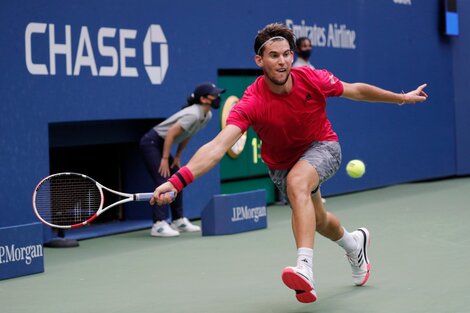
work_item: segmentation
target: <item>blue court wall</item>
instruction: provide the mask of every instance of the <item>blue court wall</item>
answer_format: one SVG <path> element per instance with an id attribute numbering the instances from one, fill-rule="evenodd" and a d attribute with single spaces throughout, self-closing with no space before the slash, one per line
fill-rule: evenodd
<path id="1" fill-rule="evenodd" d="M 0 5 L 0 141 L 1 145 L 0 162 L 0 227 L 27 224 L 35 221 L 31 208 L 31 193 L 39 179 L 49 174 L 49 125 L 53 123 L 93 121 L 111 121 L 165 118 L 177 111 L 198 82 L 207 80 L 216 81 L 218 69 L 254 69 L 252 45 L 256 31 L 268 23 L 276 21 L 286 23 L 297 31 L 311 33 L 315 46 L 311 62 L 318 68 L 326 68 L 346 82 L 364 81 L 395 91 L 408 91 L 423 83 L 428 83 L 429 100 L 424 104 L 400 107 L 395 105 L 353 102 L 342 99 L 331 99 L 328 110 L 331 121 L 340 138 L 343 149 L 343 165 L 338 174 L 322 187 L 325 194 L 336 194 L 419 180 L 469 173 L 468 154 L 468 79 L 466 59 L 469 51 L 468 27 L 462 27 L 460 38 L 450 39 L 443 36 L 440 29 L 441 18 L 440 1 L 355 0 L 303 1 L 207 1 L 63 1 L 51 0 L 19 1 L 5 0 Z M 186 211 L 190 217 L 197 217 L 213 195 L 219 192 L 220 170 L 216 167 L 190 187 L 185 194 Z M 182 162 L 219 131 L 219 121 L 214 120 L 191 141 Z M 367 165 L 367 174 L 362 180 L 352 180 L 343 173 L 346 160 L 360 157 Z M 136 183 L 131 189 L 145 181 L 146 174 L 136 160 L 132 160 L 128 169 Z M 462 25 L 468 25 L 469 4 L 459 2 Z"/>
<path id="2" fill-rule="evenodd" d="M 453 66 L 454 74 L 455 104 L 456 110 L 455 114 L 456 118 L 456 158 L 457 174 L 462 175 L 470 175 L 470 101 L 469 97 L 470 83 L 470 63 L 468 58 L 470 54 L 470 1 L 458 1 L 458 10 L 460 13 L 460 36 L 452 39 L 454 45 Z"/>

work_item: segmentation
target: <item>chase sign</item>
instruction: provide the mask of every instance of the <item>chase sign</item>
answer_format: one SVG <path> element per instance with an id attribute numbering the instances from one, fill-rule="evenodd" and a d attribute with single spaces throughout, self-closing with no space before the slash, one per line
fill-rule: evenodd
<path id="1" fill-rule="evenodd" d="M 112 77 L 116 76 L 127 77 L 139 77 L 139 72 L 137 67 L 129 65 L 131 59 L 136 58 L 136 48 L 127 43 L 136 40 L 138 31 L 134 29 L 119 29 L 111 27 L 100 27 L 96 33 L 90 33 L 88 26 L 81 26 L 77 44 L 72 36 L 72 25 L 63 25 L 64 33 L 59 40 L 55 24 L 30 22 L 26 27 L 24 36 L 25 44 L 25 61 L 28 72 L 33 75 L 57 75 L 57 56 L 65 57 L 65 75 L 70 76 L 79 76 L 84 68 L 88 69 L 92 76 L 103 76 Z M 169 66 L 168 42 L 160 25 L 152 24 L 148 28 L 143 42 L 140 46 L 143 54 L 143 65 L 151 83 L 155 85 L 162 84 Z M 153 64 L 153 50 L 159 46 L 160 64 Z M 78 47 L 73 52 L 72 47 Z M 114 46 L 109 42 L 115 42 Z M 40 56 L 47 54 L 45 58 Z"/>

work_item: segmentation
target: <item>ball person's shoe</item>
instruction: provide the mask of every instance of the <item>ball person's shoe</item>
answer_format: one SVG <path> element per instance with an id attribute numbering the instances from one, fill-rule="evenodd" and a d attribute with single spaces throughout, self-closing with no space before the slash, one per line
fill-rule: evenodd
<path id="1" fill-rule="evenodd" d="M 370 263 L 368 257 L 368 247 L 370 244 L 370 235 L 369 231 L 365 228 L 360 228 L 355 231 L 351 233 L 354 238 L 358 244 L 358 248 L 352 252 L 346 254 L 346 255 L 351 266 L 352 274 L 353 281 L 355 285 L 360 286 L 364 285 L 367 281 L 369 277 L 370 271 Z"/>
<path id="2" fill-rule="evenodd" d="M 317 296 L 313 286 L 313 280 L 312 275 L 306 268 L 292 267 L 285 267 L 282 273 L 282 280 L 287 287 L 291 289 L 295 290 L 297 301 L 304 303 L 311 303 L 317 301 Z"/>
<path id="3" fill-rule="evenodd" d="M 172 221 L 171 228 L 177 231 L 182 232 L 200 232 L 201 230 L 202 229 L 198 226 L 193 224 L 185 217 Z"/>
<path id="4" fill-rule="evenodd" d="M 155 237 L 173 237 L 178 236 L 181 234 L 176 230 L 172 229 L 169 224 L 165 221 L 157 221 L 157 222 L 153 224 L 150 234 Z"/>

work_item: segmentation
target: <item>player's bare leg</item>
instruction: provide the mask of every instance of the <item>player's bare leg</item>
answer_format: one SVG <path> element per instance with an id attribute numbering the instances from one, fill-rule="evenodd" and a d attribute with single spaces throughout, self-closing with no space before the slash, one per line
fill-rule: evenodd
<path id="1" fill-rule="evenodd" d="M 315 207 L 316 225 L 316 231 L 322 235 L 334 241 L 344 249 L 348 260 L 351 266 L 353 281 L 355 285 L 360 286 L 364 285 L 369 278 L 370 266 L 367 249 L 370 242 L 370 236 L 369 232 L 366 228 L 362 228 L 350 233 L 342 227 L 338 218 L 330 212 L 327 212 L 322 201 L 320 191 L 319 191 L 311 196 Z"/>
<path id="2" fill-rule="evenodd" d="M 343 235 L 344 231 L 341 225 L 339 219 L 335 215 L 330 212 L 326 211 L 325 207 L 322 201 L 320 189 L 316 193 L 311 196 L 313 204 L 315 209 L 316 225 L 316 231 L 321 234 L 321 235 L 334 241 L 339 240 Z"/>
<path id="3" fill-rule="evenodd" d="M 291 169 L 287 177 L 287 193 L 292 209 L 292 226 L 297 248 L 306 247 L 313 248 L 316 225 L 316 217 L 314 203 L 312 202 L 311 195 L 312 190 L 315 189 L 319 182 L 319 178 L 316 171 L 308 162 L 301 160 Z"/>
<path id="4" fill-rule="evenodd" d="M 282 275 L 282 279 L 286 286 L 296 291 L 296 296 L 297 300 L 304 303 L 308 303 L 316 301 L 317 297 L 314 287 L 314 281 L 312 267 L 313 250 L 316 222 L 315 209 L 310 195 L 312 191 L 318 183 L 319 179 L 313 167 L 307 161 L 299 161 L 290 171 L 287 177 L 287 193 L 292 209 L 292 226 L 297 248 L 297 266 L 284 268 Z"/>

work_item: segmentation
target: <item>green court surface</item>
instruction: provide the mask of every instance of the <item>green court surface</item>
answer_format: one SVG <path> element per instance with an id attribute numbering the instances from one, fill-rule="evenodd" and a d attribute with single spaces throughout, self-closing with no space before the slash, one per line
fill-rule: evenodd
<path id="1" fill-rule="evenodd" d="M 215 237 L 202 237 L 198 234 L 183 234 L 177 238 L 151 238 L 147 230 L 81 241 L 79 248 L 57 249 L 45 248 L 45 273 L 0 281 L 0 313 L 55 313 L 90 312 L 155 313 L 266 312 L 329 312 L 387 313 L 416 312 L 462 313 L 470 311 L 470 177 L 429 182 L 413 183 L 328 198 L 326 204 L 328 209 L 336 214 L 349 231 L 364 225 L 371 231 L 372 241 L 369 253 L 372 266 L 368 284 L 363 287 L 353 287 L 349 266 L 341 249 L 335 244 L 317 235 L 314 257 L 314 269 L 319 300 L 315 303 L 306 305 L 297 302 L 292 291 L 285 287 L 280 278 L 283 267 L 295 264 L 296 252 L 290 226 L 290 209 L 285 206 L 269 206 L 268 211 L 268 229 L 232 235 Z"/>

